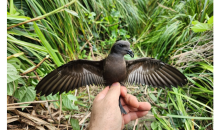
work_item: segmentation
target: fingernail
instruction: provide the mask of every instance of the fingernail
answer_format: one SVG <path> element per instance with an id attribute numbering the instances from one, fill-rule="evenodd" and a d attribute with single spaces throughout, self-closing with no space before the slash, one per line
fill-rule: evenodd
<path id="1" fill-rule="evenodd" d="M 120 86 L 120 83 L 118 82 L 116 82 L 111 85 L 113 86 Z"/>

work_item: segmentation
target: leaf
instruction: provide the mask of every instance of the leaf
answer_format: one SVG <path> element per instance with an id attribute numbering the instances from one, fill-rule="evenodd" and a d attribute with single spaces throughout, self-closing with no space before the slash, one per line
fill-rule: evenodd
<path id="1" fill-rule="evenodd" d="M 112 9 L 111 14 L 111 16 L 115 17 L 119 17 L 120 16 L 120 12 L 115 10 L 116 9 Z"/>
<path id="2" fill-rule="evenodd" d="M 213 24 L 213 16 L 209 18 L 208 23 L 209 24 Z"/>
<path id="3" fill-rule="evenodd" d="M 41 101 L 42 100 L 46 100 L 45 96 L 40 96 Z"/>
<path id="4" fill-rule="evenodd" d="M 8 41 L 19 45 L 24 47 L 28 47 L 37 51 L 46 52 L 47 53 L 48 52 L 45 47 L 30 43 L 15 39 L 12 38 L 14 37 L 12 37 L 9 35 L 8 34 L 7 41 Z M 52 51 L 57 52 L 57 51 L 53 49 Z"/>
<path id="5" fill-rule="evenodd" d="M 195 25 L 201 22 L 198 21 L 196 20 L 191 22 L 193 23 L 191 24 Z"/>
<path id="6" fill-rule="evenodd" d="M 71 118 L 70 121 L 71 125 L 73 129 L 74 130 L 80 130 L 80 128 L 78 120 Z"/>
<path id="7" fill-rule="evenodd" d="M 71 101 L 66 97 L 68 96 L 64 96 L 62 100 L 63 104 L 63 106 L 64 106 L 69 109 L 71 109 L 71 105 L 72 105 Z"/>
<path id="8" fill-rule="evenodd" d="M 24 54 L 23 52 L 19 52 L 21 53 L 17 53 L 12 55 L 8 57 L 7 56 L 7 60 L 11 59 L 12 58 L 18 57 Z"/>
<path id="9" fill-rule="evenodd" d="M 76 105 L 84 106 L 82 107 L 88 108 L 88 105 L 87 104 L 83 104 L 83 103 L 84 102 L 76 101 L 73 103 Z"/>
<path id="10" fill-rule="evenodd" d="M 162 129 L 159 122 L 155 121 L 151 123 L 151 126 L 152 130 L 162 130 Z"/>
<path id="11" fill-rule="evenodd" d="M 19 78 L 18 81 L 19 84 L 25 85 L 26 84 L 24 80 L 21 78 Z"/>
<path id="12" fill-rule="evenodd" d="M 126 60 L 131 60 L 133 58 L 129 55 L 125 55 L 124 58 Z"/>
<path id="13" fill-rule="evenodd" d="M 20 67 L 22 64 L 18 58 L 11 58 L 13 59 L 8 59 L 7 62 L 8 63 L 12 64 L 16 69 L 20 69 Z"/>
<path id="14" fill-rule="evenodd" d="M 170 120 L 170 124 L 176 128 L 184 128 L 185 119 L 179 118 L 171 118 Z M 172 109 L 171 114 L 174 114 L 183 116 L 183 113 L 181 111 L 177 110 L 173 110 Z"/>
<path id="15" fill-rule="evenodd" d="M 119 29 L 121 30 L 118 30 L 119 35 L 121 35 L 125 36 L 127 32 L 127 31 L 123 29 Z"/>
<path id="16" fill-rule="evenodd" d="M 151 125 L 152 130 L 155 130 L 157 127 L 156 122 L 152 122 Z"/>
<path id="17" fill-rule="evenodd" d="M 21 100 L 21 102 L 27 102 L 34 101 L 34 100 L 36 96 L 36 90 L 35 92 L 34 87 L 27 87 L 26 93 L 25 94 Z M 30 104 L 23 104 L 20 106 L 27 106 Z"/>
<path id="18" fill-rule="evenodd" d="M 13 0 L 10 0 L 10 14 L 15 14 L 16 12 L 15 7 L 14 9 L 14 4 Z"/>
<path id="19" fill-rule="evenodd" d="M 76 96 L 72 95 L 73 94 L 68 94 L 67 96 L 69 100 L 77 101 L 77 100 Z"/>
<path id="20" fill-rule="evenodd" d="M 17 88 L 18 84 L 18 80 L 16 80 L 7 84 L 6 85 L 6 95 L 10 95 L 11 97 L 13 94 L 13 92 L 15 92 Z"/>
<path id="21" fill-rule="evenodd" d="M 113 30 L 112 31 L 112 36 L 111 34 L 112 38 L 116 38 L 117 37 L 117 33 L 115 29 Z"/>
<path id="22" fill-rule="evenodd" d="M 24 86 L 20 88 L 15 91 L 14 96 L 16 98 L 20 100 L 20 102 L 25 95 L 27 91 L 26 87 Z"/>
<path id="23" fill-rule="evenodd" d="M 73 110 L 78 110 L 78 106 L 72 105 L 72 103 L 70 99 L 67 97 L 69 96 L 63 95 L 63 100 L 62 98 L 63 106 L 64 106 L 68 109 L 72 110 L 75 109 Z"/>
<path id="24" fill-rule="evenodd" d="M 51 94 L 46 97 L 48 101 L 49 100 L 58 100 L 57 94 L 53 95 Z"/>
<path id="25" fill-rule="evenodd" d="M 72 10 L 66 9 L 65 10 L 65 11 L 73 15 L 74 16 L 78 17 L 79 19 L 78 13 Z"/>
<path id="26" fill-rule="evenodd" d="M 199 63 L 203 69 L 205 69 L 211 71 L 213 74 L 213 66 L 211 65 L 209 65 L 205 63 Z"/>
<path id="27" fill-rule="evenodd" d="M 12 96 L 12 95 L 14 91 L 14 87 L 13 82 L 9 82 L 11 83 L 6 83 L 6 95 L 8 95 Z"/>
<path id="28" fill-rule="evenodd" d="M 31 18 L 24 16 L 17 16 L 11 15 L 7 15 L 7 19 L 13 20 L 17 20 L 24 21 L 32 19 Z"/>
<path id="29" fill-rule="evenodd" d="M 130 38 L 130 35 L 125 35 L 126 38 Z"/>
<path id="30" fill-rule="evenodd" d="M 207 20 L 209 20 L 209 17 L 207 13 L 205 16 L 206 21 Z"/>
<path id="31" fill-rule="evenodd" d="M 56 94 L 52 96 L 52 94 L 48 95 L 47 98 L 46 96 L 47 100 L 58 100 L 58 95 Z M 52 102 L 55 108 L 58 108 L 59 104 L 58 102 Z M 40 96 L 42 97 L 44 96 Z M 43 99 L 44 99 L 44 98 L 43 98 Z M 45 100 L 46 100 L 46 99 L 45 99 Z"/>
<path id="32" fill-rule="evenodd" d="M 211 30 L 207 23 L 198 23 L 192 27 L 190 28 L 195 32 L 203 32 L 209 30 Z"/>
<path id="33" fill-rule="evenodd" d="M 37 25 L 36 22 L 32 22 L 34 23 L 35 34 L 36 33 L 41 41 L 41 44 L 46 48 L 50 55 L 53 60 L 57 66 L 61 66 L 62 64 L 58 57 L 58 56 L 53 50 L 53 49 L 50 44 L 45 37 Z"/>
<path id="34" fill-rule="evenodd" d="M 92 20 L 95 18 L 93 17 L 97 15 L 93 12 L 89 13 L 89 14 L 88 18 Z"/>
<path id="35" fill-rule="evenodd" d="M 150 98 L 155 102 L 157 101 L 157 99 L 154 94 L 149 94 Z"/>
<path id="36" fill-rule="evenodd" d="M 70 115 L 65 115 L 65 119 L 69 119 Z"/>
<path id="37" fill-rule="evenodd" d="M 56 94 L 52 96 L 52 94 L 49 95 L 45 97 L 46 96 L 40 96 L 40 99 L 43 100 L 58 100 L 58 95 Z M 54 107 L 57 108 L 59 107 L 59 102 L 50 102 L 53 103 Z"/>
<path id="38" fill-rule="evenodd" d="M 21 76 L 16 73 L 18 73 L 16 69 L 12 64 L 8 63 L 7 64 L 7 83 L 9 83 L 16 80 L 21 77 Z"/>
<path id="39" fill-rule="evenodd" d="M 169 117 L 178 118 L 185 119 L 189 119 L 202 120 L 213 120 L 213 117 L 200 117 L 190 116 L 186 116 L 174 115 L 168 114 L 165 116 Z"/>

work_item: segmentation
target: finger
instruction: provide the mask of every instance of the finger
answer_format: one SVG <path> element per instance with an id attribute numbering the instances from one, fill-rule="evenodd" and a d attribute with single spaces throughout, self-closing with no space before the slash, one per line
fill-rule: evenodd
<path id="1" fill-rule="evenodd" d="M 121 97 L 121 105 L 125 105 L 132 106 L 128 104 L 130 103 L 126 103 L 125 98 Z M 135 109 L 135 105 L 133 105 L 134 107 Z M 136 99 L 138 102 L 137 98 Z"/>
<path id="2" fill-rule="evenodd" d="M 139 105 L 138 101 L 136 97 L 130 94 L 127 94 L 124 99 L 124 101 L 126 104 L 127 105 L 137 108 L 139 107 Z"/>
<path id="3" fill-rule="evenodd" d="M 98 101 L 104 98 L 108 92 L 109 90 L 109 86 L 108 86 L 103 90 L 95 97 L 94 101 Z"/>
<path id="4" fill-rule="evenodd" d="M 113 101 L 114 100 L 118 100 L 120 95 L 120 83 L 118 82 L 116 82 L 112 84 L 106 96 L 106 98 L 108 98 Z"/>
<path id="5" fill-rule="evenodd" d="M 127 92 L 127 88 L 125 86 L 121 86 L 121 91 L 120 89 L 121 93 L 121 96 L 124 97 L 126 96 Z"/>
<path id="6" fill-rule="evenodd" d="M 124 125 L 126 125 L 124 123 L 124 119 L 122 119 L 122 125 L 121 130 L 124 129 Z"/>
<path id="7" fill-rule="evenodd" d="M 127 109 L 127 111 L 126 112 L 129 113 L 130 112 L 138 111 L 138 109 L 134 107 L 132 107 L 128 105 L 125 105 L 124 109 L 126 110 Z M 126 109 L 125 108 L 126 108 Z"/>
<path id="8" fill-rule="evenodd" d="M 123 116 L 124 124 L 126 124 L 130 122 L 131 121 L 144 116 L 147 115 L 148 111 L 141 111 L 137 112 L 131 112 Z"/>
<path id="9" fill-rule="evenodd" d="M 127 113 L 131 112 L 130 111 L 128 106 L 124 105 L 122 105 L 124 109 L 126 112 Z"/>
<path id="10" fill-rule="evenodd" d="M 146 102 L 139 102 L 139 107 L 137 108 L 133 107 L 129 105 L 123 104 L 125 105 L 122 104 L 123 108 L 124 108 L 127 113 L 131 112 L 142 111 L 150 111 L 151 107 L 150 103 Z M 122 102 L 122 101 L 121 99 L 121 104 Z"/>
<path id="11" fill-rule="evenodd" d="M 151 107 L 150 103 L 148 102 L 139 102 L 139 105 L 138 110 L 141 111 L 150 111 Z"/>
<path id="12" fill-rule="evenodd" d="M 120 98 L 121 102 L 121 106 L 122 104 L 123 106 L 127 104 L 125 103 L 123 97 Z"/>

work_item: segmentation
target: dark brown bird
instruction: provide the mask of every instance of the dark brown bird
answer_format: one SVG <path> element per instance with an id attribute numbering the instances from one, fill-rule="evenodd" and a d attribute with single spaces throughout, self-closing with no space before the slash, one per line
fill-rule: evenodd
<path id="1" fill-rule="evenodd" d="M 112 48 L 110 53 L 107 58 L 99 61 L 81 60 L 77 60 L 71 61 L 66 64 L 59 67 L 50 73 L 42 79 L 36 87 L 37 93 L 41 92 L 41 94 L 46 96 L 52 93 L 53 94 L 67 92 L 76 88 L 92 84 L 99 85 L 111 85 L 115 82 L 119 82 L 124 85 L 132 84 L 136 84 L 147 85 L 154 87 L 163 87 L 167 86 L 168 87 L 175 86 L 173 87 L 182 86 L 187 83 L 187 78 L 179 71 L 175 68 L 167 64 L 155 59 L 151 58 L 142 58 L 134 60 L 130 60 L 128 61 L 124 60 L 124 55 L 128 54 L 132 57 L 134 57 L 133 53 L 130 49 L 130 42 L 121 40 L 115 43 Z M 122 113 L 126 113 L 121 104 L 119 98 L 119 105 Z"/>

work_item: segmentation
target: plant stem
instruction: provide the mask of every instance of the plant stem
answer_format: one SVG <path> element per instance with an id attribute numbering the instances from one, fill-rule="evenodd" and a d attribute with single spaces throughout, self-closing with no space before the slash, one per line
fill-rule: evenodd
<path id="1" fill-rule="evenodd" d="M 22 51 L 21 53 L 17 53 L 13 55 L 8 56 L 7 59 L 8 60 L 15 57 L 19 57 L 19 56 L 24 54 Z"/>
<path id="2" fill-rule="evenodd" d="M 74 0 L 65 5 L 60 7 L 60 8 L 57 9 L 52 11 L 53 12 L 48 13 L 44 15 L 39 16 L 35 18 L 28 20 L 24 22 L 18 23 L 20 24 L 13 25 L 8 27 L 7 30 L 17 26 L 19 26 L 23 24 L 24 24 L 38 20 L 43 19 L 48 16 L 58 12 L 61 10 L 64 11 L 62 9 L 67 7 L 77 1 L 78 0 Z"/>
<path id="3" fill-rule="evenodd" d="M 47 59 L 50 57 L 48 56 L 46 56 L 42 61 L 33 68 L 32 69 L 25 72 L 20 75 L 22 76 L 35 70 Z M 39 78 L 38 77 L 38 79 L 39 79 Z"/>

